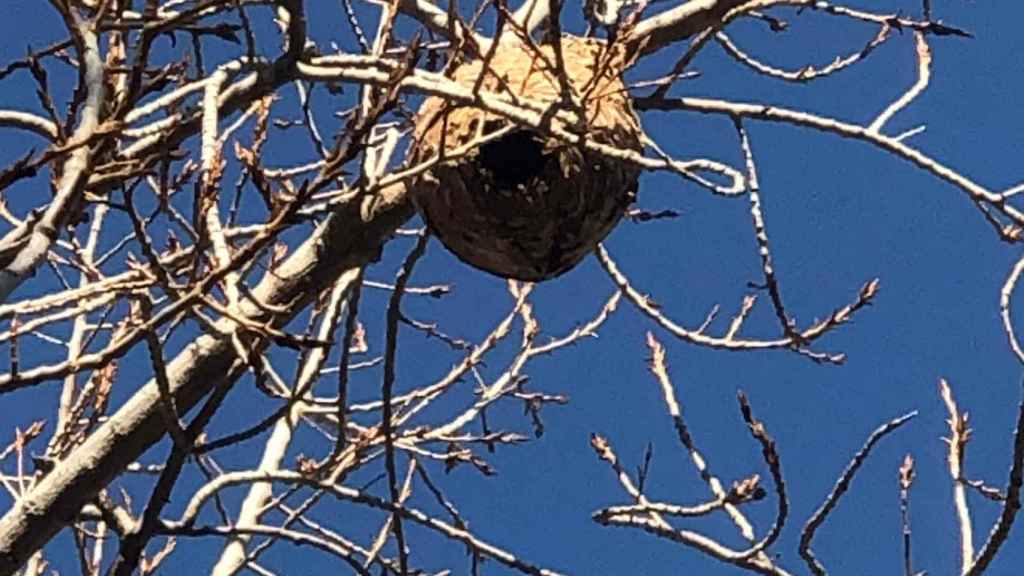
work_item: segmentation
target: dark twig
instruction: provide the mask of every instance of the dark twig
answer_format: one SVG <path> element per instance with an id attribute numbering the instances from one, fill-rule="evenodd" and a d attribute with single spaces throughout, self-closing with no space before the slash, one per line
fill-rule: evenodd
<path id="1" fill-rule="evenodd" d="M 774 439 L 769 436 L 763 423 L 755 418 L 745 393 L 739 391 L 738 397 L 741 413 L 750 430 L 751 435 L 761 444 L 762 456 L 769 468 L 776 489 L 777 505 L 776 518 L 768 534 L 748 550 L 747 554 L 751 556 L 771 546 L 778 538 L 788 516 L 789 508 L 785 482 L 781 469 L 781 462 Z"/>
<path id="2" fill-rule="evenodd" d="M 382 390 L 382 414 L 381 429 L 384 437 L 385 453 L 385 465 L 387 472 L 390 498 L 393 503 L 399 503 L 401 494 L 398 485 L 392 424 L 393 408 L 392 401 L 395 378 L 395 369 L 397 350 L 397 338 L 401 315 L 400 304 L 404 289 L 410 278 L 415 264 L 424 253 L 429 241 L 429 234 L 423 233 L 406 258 L 396 280 L 395 288 L 390 297 L 386 320 L 386 336 L 383 385 Z M 400 515 L 396 511 L 393 515 L 393 529 L 398 550 L 400 568 L 404 576 L 408 569 L 408 560 Z"/>
<path id="3" fill-rule="evenodd" d="M 647 478 L 649 477 L 650 467 L 653 455 L 653 443 L 649 442 L 646 447 L 643 458 L 642 463 L 637 466 L 637 488 L 642 494 L 644 491 Z"/>
<path id="4" fill-rule="evenodd" d="M 813 574 L 820 576 L 824 576 L 826 572 L 824 567 L 817 559 L 811 549 L 811 544 L 817 530 L 822 526 L 841 498 L 849 488 L 856 473 L 866 460 L 877 442 L 906 423 L 918 414 L 914 411 L 889 421 L 874 430 L 862 447 L 856 454 L 846 468 L 823 503 L 806 523 L 801 534 L 799 546 L 799 552 Z"/>
<path id="5" fill-rule="evenodd" d="M 443 493 L 430 478 L 426 470 L 423 466 L 419 466 L 415 469 L 424 484 L 435 498 L 439 505 L 442 506 L 451 518 L 454 526 L 458 528 L 465 528 L 467 525 L 453 503 L 446 498 Z"/>
<path id="6" fill-rule="evenodd" d="M 347 21 L 363 53 L 366 54 L 371 54 L 371 47 L 364 33 L 352 6 L 351 0 L 341 0 Z"/>
<path id="7" fill-rule="evenodd" d="M 1014 437 L 1013 454 L 1005 500 L 1000 516 L 977 556 L 976 560 L 964 576 L 978 576 L 983 573 L 994 558 L 999 549 L 1006 541 L 1021 506 L 1021 489 L 1024 484 L 1024 399 L 1018 406 L 1018 415 Z"/>
<path id="8" fill-rule="evenodd" d="M 276 422 L 287 415 L 295 403 L 302 400 L 301 396 L 296 396 L 290 399 L 271 414 L 256 424 L 244 430 L 221 437 L 214 440 L 203 442 L 195 446 L 192 451 L 195 455 L 199 455 L 237 444 L 251 439 L 274 426 Z"/>
<path id="9" fill-rule="evenodd" d="M 668 373 L 664 347 L 649 331 L 647 337 L 647 345 L 651 352 L 650 367 L 662 390 L 664 400 L 680 441 L 690 456 L 702 479 L 717 498 L 726 499 L 724 509 L 745 539 L 751 543 L 751 548 L 737 554 L 733 562 L 741 564 L 748 563 L 753 567 L 775 570 L 772 562 L 763 551 L 764 547 L 769 544 L 778 536 L 774 529 L 769 534 L 770 542 L 767 538 L 757 543 L 752 525 L 742 512 L 727 499 L 728 492 L 717 477 L 711 473 L 707 461 L 695 445 L 683 417 L 682 409 L 676 397 L 673 385 Z M 783 486 L 780 482 L 781 472 L 776 469 L 772 469 L 777 491 Z M 784 519 L 785 513 L 782 509 L 781 501 L 785 499 L 785 494 L 780 493 L 780 516 L 777 520 Z M 778 460 L 776 456 L 765 456 L 772 468 L 771 459 Z M 755 432 L 755 437 L 763 444 L 765 438 L 759 438 Z M 751 414 L 748 423 L 755 422 Z M 774 454 L 774 448 L 770 451 Z"/>
<path id="10" fill-rule="evenodd" d="M 766 288 L 769 293 L 775 313 L 780 323 L 784 335 L 792 340 L 794 347 L 800 347 L 803 341 L 792 320 L 788 317 L 782 300 L 781 293 L 774 269 L 760 198 L 760 187 L 758 175 L 748 134 L 739 117 L 734 117 L 733 122 L 740 138 L 740 143 L 745 162 L 747 173 L 747 182 L 751 215 Z"/>
<path id="11" fill-rule="evenodd" d="M 989 500 L 997 502 L 1001 502 L 1005 501 L 1006 497 L 1000 489 L 987 484 L 982 480 L 971 480 L 967 478 L 962 478 L 958 481 L 971 488 L 981 496 Z"/>
<path id="12" fill-rule="evenodd" d="M 159 405 L 161 415 L 177 448 L 188 451 L 191 447 L 191 443 L 181 425 L 180 417 L 172 395 L 162 348 L 155 329 L 145 331 L 145 338 L 154 372 L 154 378 L 157 383 L 161 398 Z M 148 322 L 152 316 L 152 304 L 147 297 L 143 296 L 139 301 L 142 314 L 142 320 Z"/>
<path id="13" fill-rule="evenodd" d="M 353 339 L 359 327 L 358 322 L 358 314 L 362 283 L 357 281 L 354 286 L 348 302 L 344 336 L 341 345 L 338 369 L 336 416 L 337 420 L 338 431 L 334 447 L 330 456 L 327 461 L 332 462 L 343 452 L 347 445 L 347 412 L 349 373 Z"/>
<path id="14" fill-rule="evenodd" d="M 183 469 L 189 455 L 191 444 L 184 446 L 175 444 L 166 465 L 153 490 L 141 520 L 133 533 L 122 539 L 118 558 L 111 566 L 108 574 L 115 576 L 130 576 L 137 568 L 146 545 L 158 531 L 160 527 L 160 513 L 170 501 L 170 495 Z M 215 388 L 197 415 L 184 432 L 188 442 L 194 443 L 222 403 L 231 386 L 222 385 Z"/>
<path id="15" fill-rule="evenodd" d="M 903 551 L 904 576 L 914 576 L 912 565 L 911 540 L 912 535 L 909 516 L 909 492 L 914 480 L 914 460 L 908 453 L 899 469 L 898 478 L 899 488 L 901 531 Z"/>
<path id="16" fill-rule="evenodd" d="M 429 323 L 423 322 L 410 318 L 404 314 L 400 314 L 400 320 L 401 322 L 415 329 L 424 333 L 429 338 L 433 337 L 439 340 L 454 350 L 459 351 L 465 351 L 472 349 L 472 344 L 468 341 L 458 338 L 453 337 L 439 330 L 436 323 Z"/>

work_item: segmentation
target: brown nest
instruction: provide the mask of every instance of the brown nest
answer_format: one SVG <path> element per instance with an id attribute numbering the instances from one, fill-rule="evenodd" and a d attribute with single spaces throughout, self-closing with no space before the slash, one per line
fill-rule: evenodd
<path id="1" fill-rule="evenodd" d="M 524 127 L 513 127 L 504 135 L 481 145 L 465 155 L 442 162 L 413 187 L 416 203 L 435 235 L 464 262 L 499 276 L 531 281 L 547 280 L 570 270 L 616 226 L 637 191 L 639 172 L 636 167 Z M 561 48 L 569 82 L 582 104 L 585 139 L 621 149 L 642 151 L 641 129 L 620 76 L 622 58 L 610 55 L 604 41 L 563 36 Z M 453 79 L 467 88 L 479 83 L 482 90 L 508 96 L 510 100 L 526 98 L 549 107 L 550 114 L 565 109 L 562 88 L 550 65 L 557 61 L 551 46 L 543 45 L 538 52 L 515 41 L 502 43 L 492 56 L 487 75 L 480 81 L 483 65 L 478 59 L 455 68 Z M 428 160 L 444 149 L 446 155 L 480 137 L 511 126 L 510 120 L 470 106 L 452 106 L 442 98 L 430 97 L 421 107 L 415 132 L 414 160 Z"/>

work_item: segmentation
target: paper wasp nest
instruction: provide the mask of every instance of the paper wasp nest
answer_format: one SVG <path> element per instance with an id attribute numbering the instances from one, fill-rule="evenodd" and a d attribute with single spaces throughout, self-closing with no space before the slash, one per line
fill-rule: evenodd
<path id="1" fill-rule="evenodd" d="M 578 144 L 568 144 L 525 127 L 514 127 L 504 136 L 480 145 L 466 155 L 442 162 L 413 187 L 415 202 L 435 234 L 461 261 L 499 276 L 534 281 L 552 278 L 570 270 L 612 230 L 637 192 L 639 170 L 634 166 L 584 149 Z M 585 113 L 583 128 L 566 127 L 572 131 L 585 131 L 587 140 L 619 148 L 642 152 L 641 129 L 621 79 L 622 57 L 608 52 L 604 41 L 564 36 L 561 46 L 568 79 L 580 99 Z M 561 84 L 549 66 L 557 62 L 551 45 L 541 45 L 542 59 L 536 51 L 515 41 L 502 43 L 490 61 L 489 72 L 480 80 L 483 65 L 478 59 L 457 67 L 453 79 L 468 89 L 480 82 L 480 89 L 507 97 L 527 98 L 549 107 L 549 118 L 562 98 Z M 443 98 L 431 97 L 424 102 L 419 113 L 415 133 L 414 160 L 423 161 L 437 155 L 442 146 L 448 156 L 470 141 L 513 124 L 501 116 L 474 107 L 449 105 Z"/>

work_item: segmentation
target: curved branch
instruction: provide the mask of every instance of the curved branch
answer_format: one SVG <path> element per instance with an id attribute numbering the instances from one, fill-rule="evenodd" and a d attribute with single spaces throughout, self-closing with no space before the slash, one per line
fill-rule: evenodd
<path id="1" fill-rule="evenodd" d="M 820 0 L 691 0 L 683 5 L 643 20 L 631 31 L 627 40 L 628 45 L 642 55 L 651 53 L 718 24 L 723 24 L 743 14 L 776 6 L 797 6 L 865 22 L 890 26 L 943 36 L 972 37 L 969 32 L 937 22 L 912 20 L 891 14 L 878 14 L 831 4 Z"/>
<path id="2" fill-rule="evenodd" d="M 55 242 L 64 223 L 70 220 L 76 199 L 80 196 L 85 187 L 92 165 L 92 154 L 89 147 L 81 146 L 71 152 L 64 164 L 54 197 L 38 220 L 28 220 L 25 225 L 13 229 L 0 239 L 0 302 L 4 301 L 24 280 L 31 276 L 45 258 L 51 245 Z M 82 67 L 80 88 L 86 94 L 80 122 L 73 136 L 72 140 L 88 140 L 98 131 L 106 95 L 104 64 L 100 54 L 98 36 L 85 23 L 76 21 L 77 32 L 81 39 L 80 57 Z"/>
<path id="3" fill-rule="evenodd" d="M 450 22 L 448 13 L 429 0 L 399 0 L 398 7 L 400 11 L 413 18 L 431 30 L 454 43 L 465 43 L 473 50 L 477 50 L 481 53 L 486 53 L 492 41 L 469 28 L 457 18 Z"/>
<path id="4" fill-rule="evenodd" d="M 876 35 L 860 50 L 844 57 L 837 57 L 833 62 L 819 68 L 809 65 L 803 67 L 798 70 L 786 70 L 775 67 L 760 61 L 748 54 L 738 47 L 726 33 L 718 32 L 714 37 L 728 54 L 742 64 L 763 75 L 785 81 L 799 83 L 806 83 L 819 79 L 824 78 L 848 68 L 864 59 L 878 47 L 891 37 L 891 27 L 883 24 Z"/>
<path id="5" fill-rule="evenodd" d="M 303 532 L 286 528 L 259 524 L 250 524 L 243 526 L 202 527 L 194 529 L 186 529 L 171 531 L 176 535 L 190 536 L 194 537 L 212 535 L 221 536 L 230 541 L 234 541 L 242 539 L 250 539 L 254 536 L 265 536 L 272 540 L 279 539 L 289 541 L 297 545 L 308 545 L 333 555 L 344 561 L 357 574 L 361 576 L 372 576 L 371 572 L 366 569 L 354 558 L 352 551 L 343 546 L 338 542 Z"/>
<path id="6" fill-rule="evenodd" d="M 878 290 L 877 279 L 863 285 L 854 302 L 833 312 L 830 316 L 799 332 L 794 331 L 793 335 L 772 339 L 747 339 L 735 337 L 754 304 L 751 298 L 746 299 L 739 313 L 733 320 L 729 329 L 723 336 L 708 335 L 704 331 L 711 318 L 699 328 L 694 330 L 685 328 L 666 316 L 652 300 L 634 287 L 600 243 L 595 251 L 598 260 L 613 281 L 638 310 L 680 340 L 712 348 L 739 351 L 774 349 L 791 349 L 816 361 L 840 364 L 846 359 L 843 354 L 816 353 L 805 347 L 835 328 L 849 321 L 855 313 L 872 301 Z"/>
<path id="7" fill-rule="evenodd" d="M 1003 323 L 1004 331 L 1008 338 L 1010 347 L 1014 354 L 1021 363 L 1024 363 L 1024 352 L 1014 330 L 1011 317 L 1010 302 L 1012 294 L 1024 270 L 1024 256 L 1016 262 L 1000 292 L 1000 315 Z"/>
<path id="8" fill-rule="evenodd" d="M 0 128 L 15 128 L 25 130 L 34 133 L 50 140 L 55 140 L 58 136 L 58 130 L 56 125 L 52 121 L 37 115 L 26 112 L 11 110 L 0 110 Z"/>
<path id="9" fill-rule="evenodd" d="M 980 576 L 984 572 L 1008 537 L 1017 515 L 1021 507 L 1021 491 L 1024 484 L 1024 400 L 1019 405 L 1013 445 L 1013 453 L 1006 495 L 1000 515 L 970 569 L 965 572 L 965 576 Z"/>
<path id="10" fill-rule="evenodd" d="M 930 81 L 932 56 L 931 51 L 924 34 L 916 31 L 915 36 L 916 49 L 918 60 L 918 77 L 914 84 L 902 95 L 883 110 L 873 122 L 869 125 L 868 130 L 874 132 L 880 132 L 888 120 L 911 103 L 915 99 L 926 89 Z"/>
<path id="11" fill-rule="evenodd" d="M 675 8 L 640 21 L 625 40 L 631 52 L 636 51 L 643 55 L 652 53 L 671 44 L 696 34 L 722 20 L 729 11 L 745 3 L 747 0 L 691 0 Z"/>
<path id="12" fill-rule="evenodd" d="M 799 552 L 811 571 L 817 576 L 824 576 L 826 572 L 811 550 L 811 544 L 817 531 L 824 523 L 841 498 L 848 490 L 857 472 L 869 456 L 873 448 L 881 439 L 916 417 L 917 412 L 913 411 L 890 421 L 878 427 L 869 437 L 847 466 L 825 500 L 804 526 L 800 539 Z"/>
<path id="13" fill-rule="evenodd" d="M 195 492 L 182 516 L 178 521 L 167 524 L 166 529 L 171 532 L 192 529 L 192 524 L 204 504 L 221 490 L 233 486 L 243 484 L 281 482 L 318 488 L 338 498 L 394 514 L 439 533 L 450 539 L 461 542 L 473 549 L 509 567 L 525 573 L 540 576 L 558 576 L 558 573 L 532 565 L 506 551 L 479 539 L 467 531 L 432 517 L 416 509 L 393 503 L 338 484 L 314 479 L 297 472 L 280 471 L 251 471 L 228 473 L 219 476 Z"/>
<path id="14" fill-rule="evenodd" d="M 122 470 L 163 437 L 167 429 L 159 411 L 160 395 L 156 382 L 151 380 L 60 464 L 60 473 L 51 474 L 41 481 L 0 519 L 0 576 L 10 576 L 36 551 L 52 538 L 87 503 Z M 341 207 L 277 269 L 267 274 L 253 292 L 258 301 L 286 308 L 286 312 L 271 316 L 270 306 L 259 308 L 245 300 L 245 311 L 257 319 L 282 325 L 346 270 L 359 267 L 376 258 L 382 243 L 414 213 L 403 188 L 396 187 Z M 247 367 L 238 359 L 229 339 L 202 336 L 167 363 L 169 386 L 179 410 L 187 412 L 218 382 L 235 381 Z"/>
<path id="15" fill-rule="evenodd" d="M 897 137 L 891 137 L 872 131 L 866 127 L 796 110 L 763 104 L 733 102 L 721 100 L 698 98 L 636 98 L 635 104 L 639 110 L 686 110 L 706 114 L 715 114 L 802 126 L 869 143 L 911 162 L 933 175 L 954 185 L 964 191 L 973 201 L 991 204 L 1016 223 L 1024 226 L 1024 214 L 1016 208 L 1005 203 L 1003 195 L 993 192 L 913 147 L 906 145 Z"/>

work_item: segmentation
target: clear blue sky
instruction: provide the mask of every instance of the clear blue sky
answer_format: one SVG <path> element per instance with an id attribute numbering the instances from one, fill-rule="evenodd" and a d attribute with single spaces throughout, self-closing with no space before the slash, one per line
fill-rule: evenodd
<path id="1" fill-rule="evenodd" d="M 845 366 L 821 366 L 789 352 L 736 353 L 704 349 L 673 340 L 624 303 L 599 337 L 530 365 L 530 389 L 569 395 L 569 405 L 544 409 L 545 436 L 528 444 L 484 455 L 500 474 L 487 480 L 466 466 L 446 475 L 437 467 L 430 469 L 479 536 L 543 566 L 575 574 L 737 574 L 737 570 L 650 535 L 594 524 L 589 515 L 602 506 L 629 502 L 609 469 L 588 447 L 591 432 L 607 436 L 630 471 L 636 468 L 649 441 L 655 449 L 647 491 L 652 498 L 679 503 L 700 503 L 710 496 L 678 444 L 655 381 L 648 372 L 644 333 L 652 329 L 667 347 L 670 370 L 690 428 L 715 473 L 727 483 L 758 472 L 769 487 L 767 470 L 736 409 L 735 392 L 742 388 L 777 442 L 790 494 L 791 518 L 773 551 L 785 569 L 805 573 L 795 549 L 801 528 L 867 435 L 882 422 L 914 409 L 920 416 L 881 443 L 816 541 L 816 554 L 834 574 L 893 574 L 901 570 L 896 471 L 906 452 L 918 463 L 911 504 L 915 568 L 939 575 L 955 570 L 958 543 L 945 455 L 946 414 L 937 394 L 937 379 L 947 377 L 976 430 L 967 455 L 967 476 L 1004 486 L 1022 374 L 998 321 L 998 292 L 1020 250 L 999 241 L 961 191 L 874 147 L 806 129 L 750 122 L 749 128 L 760 171 L 765 216 L 786 304 L 802 326 L 851 300 L 865 280 L 880 277 L 882 290 L 874 305 L 818 344 L 818 349 L 847 353 Z M 996 191 L 1020 182 L 1024 121 L 1019 105 L 1024 67 L 1018 36 L 1024 8 L 1012 3 L 934 0 L 935 17 L 973 32 L 975 39 L 930 37 L 935 59 L 929 90 L 887 125 L 892 133 L 926 125 L 909 143 Z M 605 244 L 638 288 L 651 294 L 670 316 L 689 326 L 697 326 L 714 304 L 723 306 L 718 331 L 760 273 L 746 200 L 719 198 L 669 175 L 648 175 L 642 180 L 641 207 L 679 210 L 679 219 L 619 225 Z M 915 80 L 913 34 L 903 33 L 881 47 L 861 66 L 806 87 L 756 77 L 710 45 L 694 64 L 701 77 L 679 83 L 675 93 L 779 104 L 865 124 Z M 461 265 L 435 241 L 415 273 L 414 284 L 455 283 L 455 293 L 441 300 L 408 297 L 405 311 L 416 319 L 438 321 L 448 334 L 478 340 L 508 311 L 504 282 Z M 749 51 L 779 66 L 823 65 L 862 46 L 876 33 L 872 27 L 811 13 L 780 10 L 791 30 L 774 35 L 758 22 L 742 22 L 730 32 Z M 536 288 L 534 302 L 545 335 L 559 336 L 592 316 L 615 287 L 591 258 L 574 271 Z M 649 113 L 642 118 L 649 135 L 678 157 L 709 157 L 741 165 L 732 123 L 680 113 Z M 58 18 L 45 3 L 14 0 L 0 21 L 0 63 L 61 37 Z M 407 329 L 401 333 L 398 390 L 407 390 L 436 378 L 460 357 L 436 341 Z M 60 383 L 53 382 L 0 399 L 5 431 L 52 414 Z M 464 549 L 411 527 L 414 563 L 429 569 L 469 573 Z M 244 427 L 270 406 L 246 381 L 237 387 L 211 428 L 214 436 Z M 280 574 L 319 574 L 335 568 L 333 558 L 281 544 L 265 557 L 265 564 Z M 353 45 L 337 2 L 307 1 L 312 38 Z M 379 526 L 354 507 L 328 504 L 313 516 L 366 543 Z M 184 542 L 164 567 L 165 574 L 207 572 L 220 544 L 211 541 Z M 273 135 L 266 162 L 276 165 L 313 157 L 307 139 L 296 131 Z M 362 314 L 373 355 L 382 350 L 385 292 L 367 290 Z M 121 402 L 151 376 L 141 349 L 124 361 L 115 398 Z M 2 107 L 37 110 L 30 77 L 23 73 L 5 80 Z M 989 574 L 1017 574 L 1024 555 L 1018 526 Z M 7 198 L 20 214 L 48 198 L 43 181 L 13 189 Z M 410 240 L 393 241 L 368 278 L 389 282 Z M 492 427 L 531 432 L 520 405 L 507 404 L 491 413 Z M 0 160 L 7 163 L 41 141 L 5 130 L 0 133 Z M 735 530 L 721 515 L 684 524 L 742 547 Z M 78 570 L 66 532 L 48 548 L 48 557 L 63 574 Z M 999 506 L 972 495 L 977 542 L 987 536 Z M 774 335 L 778 327 L 765 296 L 745 329 L 752 335 Z M 255 465 L 258 441 L 217 456 L 225 466 L 241 468 Z M 920 16 L 919 1 L 855 2 L 861 7 Z M 352 393 L 365 399 L 379 393 L 380 372 L 356 374 Z M 774 499 L 745 507 L 762 535 L 775 515 Z M 649 77 L 671 65 L 681 46 L 642 64 L 632 77 Z M 54 290 L 53 274 L 43 269 L 14 298 Z M 198 481 L 194 473 L 181 482 L 169 510 L 176 513 Z M 324 447 L 306 433 L 293 453 L 319 454 Z M 51 73 L 63 99 L 74 78 L 65 70 Z M 485 366 L 484 374 L 500 374 L 507 349 Z M 453 412 L 468 400 L 468 385 L 446 406 Z M 297 119 L 290 87 L 281 114 Z M 334 100 L 318 90 L 318 104 L 326 116 Z M 167 451 L 166 442 L 143 459 L 158 462 Z M 484 573 L 505 574 L 495 562 Z M 38 359 L 60 351 L 38 349 Z M 357 487 L 370 473 L 351 480 Z"/>

